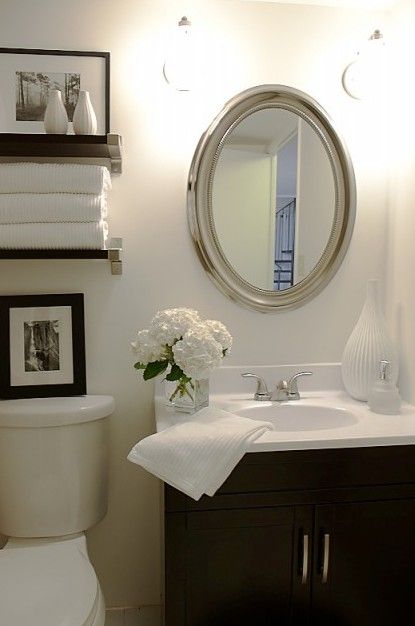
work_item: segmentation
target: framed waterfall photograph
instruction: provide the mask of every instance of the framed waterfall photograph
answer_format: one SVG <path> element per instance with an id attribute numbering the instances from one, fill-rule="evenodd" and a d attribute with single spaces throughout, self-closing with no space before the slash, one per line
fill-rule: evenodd
<path id="1" fill-rule="evenodd" d="M 59 294 L 0 296 L 0 398 L 26 398 L 82 395 L 86 393 L 85 346 L 84 325 L 84 303 L 83 294 Z"/>
<path id="2" fill-rule="evenodd" d="M 107 134 L 110 129 L 110 73 L 110 53 L 97 51 L 77 51 L 10 48 L 0 48 L 0 133 L 16 133 L 41 134 L 45 133 L 43 122 L 50 92 L 58 89 L 62 95 L 62 101 L 65 107 L 69 122 L 68 133 L 73 134 L 72 120 L 80 91 L 88 91 L 97 120 L 97 135 Z"/>

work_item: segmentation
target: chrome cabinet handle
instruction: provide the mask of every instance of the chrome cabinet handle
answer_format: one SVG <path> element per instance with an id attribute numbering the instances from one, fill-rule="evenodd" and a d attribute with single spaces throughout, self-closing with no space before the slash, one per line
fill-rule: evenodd
<path id="1" fill-rule="evenodd" d="M 322 584 L 326 584 L 328 579 L 329 564 L 330 542 L 330 537 L 329 533 L 325 533 L 323 537 L 323 554 L 322 577 Z"/>
<path id="2" fill-rule="evenodd" d="M 309 534 L 303 534 L 303 549 L 302 558 L 301 581 L 302 585 L 307 583 L 308 576 L 309 554 Z"/>

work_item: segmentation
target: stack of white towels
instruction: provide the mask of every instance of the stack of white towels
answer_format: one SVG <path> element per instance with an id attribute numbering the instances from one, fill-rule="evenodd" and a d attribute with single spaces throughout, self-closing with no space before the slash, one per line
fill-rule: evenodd
<path id="1" fill-rule="evenodd" d="M 111 186 L 110 174 L 105 166 L 80 164 L 28 163 L 8 163 L 0 165 L 0 249 L 104 249 L 108 233 L 107 220 L 107 193 Z"/>

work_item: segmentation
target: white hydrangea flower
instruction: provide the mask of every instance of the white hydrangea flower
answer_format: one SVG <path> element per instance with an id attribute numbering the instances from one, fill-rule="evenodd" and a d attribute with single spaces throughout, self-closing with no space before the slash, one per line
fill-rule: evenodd
<path id="1" fill-rule="evenodd" d="M 153 362 L 161 359 L 166 358 L 165 351 L 165 346 L 160 344 L 155 341 L 149 330 L 145 329 L 138 332 L 135 340 L 131 344 L 132 349 L 140 363 L 146 365 L 150 362 Z"/>
<path id="2" fill-rule="evenodd" d="M 156 343 L 160 345 L 171 345 L 185 334 L 187 330 L 196 324 L 200 323 L 199 315 L 196 310 L 185 308 L 176 308 L 159 311 L 153 318 L 150 325 L 150 333 Z"/>
<path id="3" fill-rule="evenodd" d="M 207 320 L 203 323 L 208 329 L 213 336 L 215 340 L 221 344 L 223 350 L 229 351 L 232 345 L 233 340 L 231 335 L 227 329 L 224 324 L 219 321 L 215 320 Z"/>
<path id="4" fill-rule="evenodd" d="M 175 362 L 183 371 L 187 376 L 196 380 L 200 380 L 208 378 L 212 370 L 220 365 L 222 357 L 222 347 L 220 343 L 216 341 L 212 335 L 202 323 L 194 326 L 184 333 L 183 338 L 176 343 L 172 348 Z"/>

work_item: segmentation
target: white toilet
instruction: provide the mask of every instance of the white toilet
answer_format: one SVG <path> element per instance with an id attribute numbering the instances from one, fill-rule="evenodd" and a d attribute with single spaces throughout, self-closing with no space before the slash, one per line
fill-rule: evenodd
<path id="1" fill-rule="evenodd" d="M 109 396 L 84 396 L 79 397 L 0 401 L 0 533 L 10 538 L 0 552 L 0 626 L 105 626 L 105 605 L 98 580 L 88 556 L 84 531 L 92 526 L 105 516 L 107 508 L 107 482 L 108 416 L 114 411 L 114 399 Z"/>

